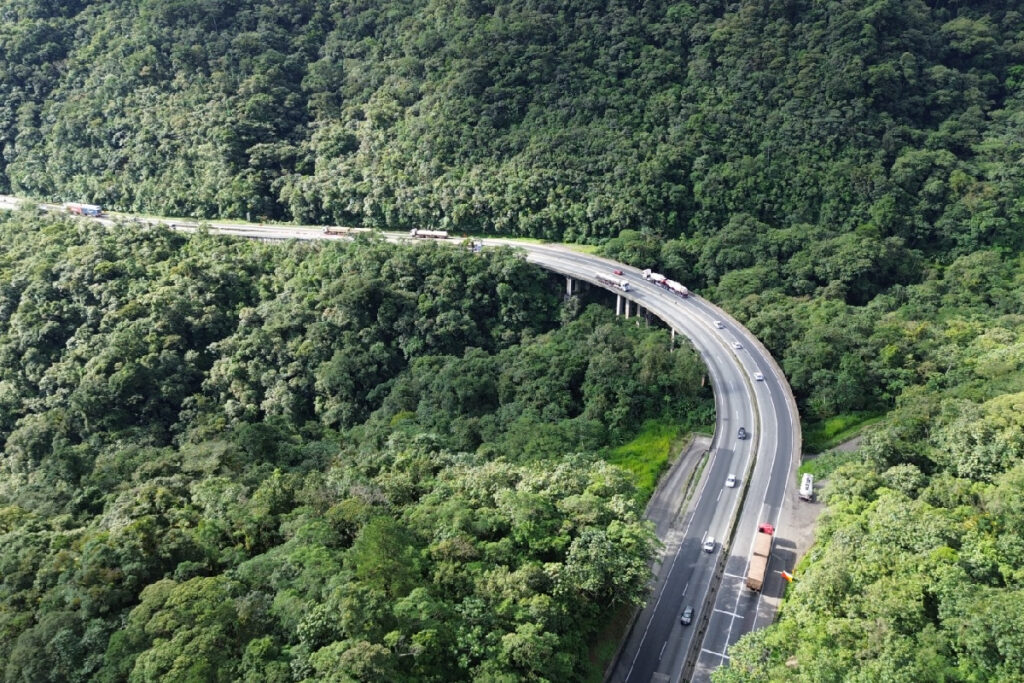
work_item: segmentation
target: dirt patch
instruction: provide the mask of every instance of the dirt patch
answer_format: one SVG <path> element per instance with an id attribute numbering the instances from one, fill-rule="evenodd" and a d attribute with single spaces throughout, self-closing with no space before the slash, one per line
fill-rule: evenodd
<path id="1" fill-rule="evenodd" d="M 818 516 L 823 512 L 825 506 L 817 497 L 812 501 L 801 501 L 798 496 L 799 486 L 794 468 L 792 474 L 794 478 L 787 490 L 787 494 L 780 513 L 779 526 L 784 535 L 793 543 L 796 556 L 794 566 L 806 553 L 814 542 Z M 862 436 L 857 436 L 825 452 L 837 451 L 850 452 L 859 448 Z M 824 487 L 824 479 L 813 482 L 816 494 Z M 819 456 L 812 454 L 804 454 L 800 464 Z"/>

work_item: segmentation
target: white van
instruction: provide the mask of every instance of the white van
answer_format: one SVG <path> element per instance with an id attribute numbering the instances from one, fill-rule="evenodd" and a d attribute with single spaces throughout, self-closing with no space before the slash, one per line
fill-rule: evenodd
<path id="1" fill-rule="evenodd" d="M 809 501 L 813 500 L 813 475 L 806 473 L 803 476 L 799 492 L 799 498 L 805 501 Z"/>

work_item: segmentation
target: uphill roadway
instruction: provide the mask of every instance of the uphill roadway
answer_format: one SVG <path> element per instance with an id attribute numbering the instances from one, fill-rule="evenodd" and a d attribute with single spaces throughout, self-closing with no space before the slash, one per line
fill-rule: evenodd
<path id="1" fill-rule="evenodd" d="M 706 680 L 712 670 L 728 662 L 727 649 L 740 635 L 772 621 L 777 597 L 782 594 L 781 568 L 792 568 L 792 554 L 787 554 L 783 529 L 776 529 L 776 542 L 762 594 L 742 588 L 756 525 L 763 520 L 775 523 L 799 458 L 800 429 L 792 392 L 776 362 L 754 336 L 722 310 L 698 296 L 682 298 L 642 278 L 638 269 L 560 247 L 497 239 L 483 239 L 484 246 L 512 246 L 525 250 L 527 260 L 554 272 L 608 289 L 595 276 L 619 268 L 630 285 L 630 292 L 613 291 L 640 306 L 689 339 L 705 363 L 714 391 L 717 415 L 716 428 L 695 495 L 686 509 L 651 506 L 665 549 L 655 566 L 651 598 L 638 615 L 609 675 L 609 681 L 633 683 L 656 681 Z M 308 227 L 221 223 L 206 226 L 210 232 L 254 239 L 275 240 L 345 239 Z M 144 224 L 164 224 L 181 231 L 195 231 L 198 223 L 117 215 L 116 219 Z M 679 623 L 679 615 L 686 604 L 695 607 L 694 622 L 687 627 Z M 22 199 L 0 196 L 0 208 L 15 208 Z M 730 473 L 738 476 L 739 486 L 729 489 L 723 484 Z M 390 241 L 408 240 L 407 234 L 384 233 Z M 702 552 L 702 544 L 712 536 L 715 542 L 711 552 Z M 744 427 L 750 437 L 738 439 L 738 427 Z M 40 210 L 60 210 L 49 205 L 39 205 Z M 93 220 L 111 223 L 110 216 Z M 760 372 L 764 380 L 753 379 Z"/>

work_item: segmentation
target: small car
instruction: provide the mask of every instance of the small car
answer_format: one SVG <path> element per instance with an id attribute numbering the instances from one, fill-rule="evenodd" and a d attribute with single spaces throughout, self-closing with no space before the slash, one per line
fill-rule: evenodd
<path id="1" fill-rule="evenodd" d="M 680 618 L 680 623 L 683 625 L 688 625 L 692 623 L 692 621 L 694 610 L 693 606 L 686 606 L 683 611 Z"/>
<path id="2" fill-rule="evenodd" d="M 715 549 L 716 542 L 713 536 L 708 536 L 703 544 L 703 551 L 707 553 L 713 553 Z"/>
<path id="3" fill-rule="evenodd" d="M 753 376 L 756 381 L 764 381 L 764 375 L 760 372 L 755 372 Z"/>
<path id="4" fill-rule="evenodd" d="M 713 320 L 714 327 L 718 329 L 724 329 L 725 327 L 724 323 L 723 322 L 719 320 L 715 320 L 714 322 Z"/>
<path id="5" fill-rule="evenodd" d="M 725 485 L 726 487 L 733 488 L 737 485 L 737 478 L 735 474 L 729 474 L 726 480 Z"/>
<path id="6" fill-rule="evenodd" d="M 623 275 L 623 271 L 620 269 L 616 269 L 612 270 L 612 272 L 614 275 L 621 276 Z"/>
<path id="7" fill-rule="evenodd" d="M 737 438 L 741 440 L 745 440 L 748 436 L 748 434 L 744 427 L 740 426 L 737 433 Z"/>
<path id="8" fill-rule="evenodd" d="M 739 341 L 735 341 L 732 343 L 732 347 L 737 350 L 739 350 L 743 348 L 741 343 Z"/>

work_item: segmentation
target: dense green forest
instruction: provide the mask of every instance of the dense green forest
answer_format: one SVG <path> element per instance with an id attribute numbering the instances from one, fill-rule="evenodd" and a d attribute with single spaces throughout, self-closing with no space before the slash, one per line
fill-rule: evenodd
<path id="1" fill-rule="evenodd" d="M 721 304 L 757 334 L 781 362 L 809 422 L 857 411 L 886 414 L 852 455 L 833 461 L 818 542 L 801 567 L 778 623 L 735 645 L 721 680 L 1012 680 L 1024 677 L 1024 540 L 1019 522 L 1024 474 L 1024 13 L 1011 2 L 938 0 L 565 2 L 249 0 L 0 0 L 0 191 L 169 215 L 224 216 L 393 228 L 419 226 L 590 242 L 622 261 L 660 269 Z M 22 214 L 3 220 L 0 259 L 0 528 L 1 558 L 0 660 L 9 679 L 287 677 L 431 679 L 576 678 L 606 602 L 637 599 L 651 538 L 640 525 L 634 484 L 595 455 L 680 396 L 674 419 L 707 412 L 693 357 L 667 354 L 657 332 L 617 326 L 604 312 L 558 306 L 539 276 L 512 255 L 396 250 L 368 239 L 351 246 L 272 248 L 125 230 L 87 235 L 71 225 Z M 203 653 L 188 671 L 173 655 L 186 647 Z"/>
<path id="2" fill-rule="evenodd" d="M 606 308 L 560 308 L 555 284 L 509 249 L 476 254 L 431 244 L 400 248 L 371 238 L 348 244 L 271 246 L 122 225 L 108 228 L 25 212 L 0 216 L 0 442 L 0 672 L 7 681 L 78 680 L 458 680 L 579 679 L 589 674 L 587 647 L 616 607 L 643 599 L 655 542 L 633 480 L 598 455 L 649 417 L 707 415 L 711 404 L 695 352 L 670 348 L 666 331 L 618 322 Z"/>
<path id="3" fill-rule="evenodd" d="M 1019 246 L 1021 155 L 1020 91 L 1024 80 L 1024 15 L 1001 1 L 891 0 L 753 2 L 638 0 L 619 2 L 466 1 L 180 0 L 92 1 L 2 0 L 0 35 L 0 185 L 31 196 L 90 201 L 120 209 L 206 216 L 251 216 L 396 228 L 429 224 L 474 233 L 493 232 L 582 240 L 613 237 L 626 228 L 667 239 L 679 275 L 714 282 L 732 270 L 783 263 L 792 255 L 820 250 L 826 260 L 855 263 L 817 273 L 809 266 L 787 275 L 800 292 L 833 282 L 861 301 L 882 286 L 914 277 L 913 263 L 903 263 L 907 250 L 969 251 L 985 245 Z M 771 250 L 759 259 L 754 240 Z M 866 267 L 880 272 L 862 283 Z"/>

